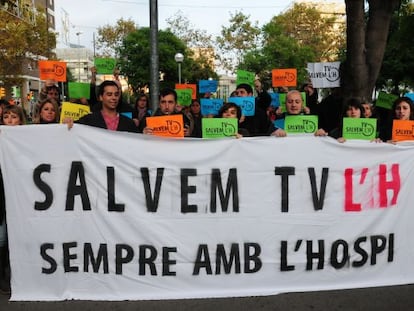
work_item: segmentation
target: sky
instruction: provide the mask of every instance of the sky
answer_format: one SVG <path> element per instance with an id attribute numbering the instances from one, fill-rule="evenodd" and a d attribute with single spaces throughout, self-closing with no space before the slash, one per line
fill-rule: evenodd
<path id="1" fill-rule="evenodd" d="M 106 25 L 115 25 L 120 18 L 131 19 L 140 27 L 149 27 L 149 0 L 55 0 L 55 8 L 56 28 L 59 34 L 59 47 L 66 47 L 63 43 L 63 26 L 62 19 L 65 15 L 68 21 L 69 39 L 71 43 L 84 45 L 93 49 L 93 33 L 97 32 L 97 28 Z M 235 1 L 211 0 L 158 0 L 158 15 L 159 29 L 165 29 L 167 25 L 166 20 L 180 11 L 189 19 L 193 29 L 204 30 L 215 36 L 220 34 L 221 26 L 229 26 L 230 13 L 240 11 L 246 15 L 250 15 L 250 22 L 258 21 L 260 26 L 270 21 L 272 17 L 284 11 L 290 7 L 293 1 L 279 0 L 239 0 Z M 80 33 L 77 37 L 76 33 Z"/>

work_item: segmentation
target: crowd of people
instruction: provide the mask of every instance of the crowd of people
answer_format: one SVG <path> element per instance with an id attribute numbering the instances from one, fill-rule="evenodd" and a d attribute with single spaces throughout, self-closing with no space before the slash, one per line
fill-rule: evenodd
<path id="1" fill-rule="evenodd" d="M 182 115 L 184 127 L 184 137 L 202 138 L 202 117 L 237 118 L 239 126 L 238 132 L 235 136 L 239 138 L 251 136 L 267 136 L 284 137 L 289 135 L 284 128 L 284 120 L 287 116 L 304 115 L 318 115 L 319 126 L 314 133 L 315 136 L 329 136 L 341 142 L 345 142 L 342 133 L 342 121 L 344 117 L 351 118 L 377 118 L 377 135 L 376 142 L 392 142 L 392 132 L 393 120 L 414 120 L 414 108 L 412 100 L 407 97 L 399 97 L 394 103 L 388 114 L 378 114 L 372 103 L 360 101 L 354 98 L 348 99 L 344 102 L 339 88 L 332 90 L 331 94 L 319 102 L 318 93 L 313 87 L 311 83 L 306 83 L 301 90 L 279 90 L 286 93 L 286 100 L 284 104 L 284 108 L 272 106 L 272 99 L 259 80 L 254 81 L 255 93 L 252 86 L 248 84 L 238 84 L 232 96 L 243 97 L 255 97 L 255 111 L 253 116 L 244 116 L 241 109 L 237 104 L 230 102 L 225 102 L 219 111 L 217 116 L 202 116 L 200 99 L 194 99 L 189 107 L 184 107 L 178 104 L 176 90 L 167 88 L 160 91 L 159 106 L 155 111 L 150 111 L 148 95 L 142 94 L 138 95 L 132 107 L 122 102 L 121 86 L 117 78 L 103 82 L 96 89 L 96 70 L 92 69 L 91 92 L 90 100 L 77 100 L 78 103 L 89 105 L 92 112 L 76 121 L 69 119 L 63 120 L 70 128 L 75 122 L 114 131 L 122 131 L 152 135 L 154 130 L 147 125 L 147 117 L 173 115 Z M 51 81 L 47 81 L 39 95 L 39 100 L 32 123 L 37 124 L 50 124 L 59 122 L 60 96 L 60 89 Z M 0 191 L 0 292 L 10 293 L 10 271 L 8 257 L 4 191 Z M 3 126 L 13 126 L 27 124 L 25 111 L 18 105 L 10 105 L 5 101 L 0 101 L 0 121 Z M 3 181 L 0 174 L 0 188 L 3 189 Z M 124 116 L 125 112 L 130 113 L 132 117 Z M 301 93 L 305 93 L 305 101 Z"/>

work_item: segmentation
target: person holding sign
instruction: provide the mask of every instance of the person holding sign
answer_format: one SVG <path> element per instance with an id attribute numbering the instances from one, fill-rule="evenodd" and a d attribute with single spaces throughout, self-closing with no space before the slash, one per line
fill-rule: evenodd
<path id="1" fill-rule="evenodd" d="M 97 127 L 114 131 L 122 131 L 138 133 L 138 129 L 132 119 L 122 115 L 117 110 L 120 103 L 119 99 L 120 95 L 120 90 L 118 85 L 115 81 L 107 80 L 100 84 L 99 89 L 99 99 L 102 104 L 101 110 L 81 117 L 76 123 Z M 74 121 L 69 119 L 64 121 L 64 123 L 68 123 L 69 128 Z"/>
<path id="2" fill-rule="evenodd" d="M 343 113 L 343 117 L 339 127 L 334 129 L 327 134 L 323 128 L 319 129 L 315 134 L 315 136 L 325 136 L 327 135 L 333 138 L 337 139 L 338 142 L 343 143 L 347 140 L 344 136 L 345 136 L 343 132 L 345 127 L 344 124 L 346 120 L 345 118 L 355 119 L 364 118 L 365 120 L 364 113 L 364 109 L 361 103 L 358 99 L 352 98 L 345 103 Z M 373 141 L 377 142 L 381 142 L 381 139 L 375 138 L 376 134 L 376 123 L 375 125 L 375 129 L 373 129 L 371 134 L 373 135 Z M 362 133 L 363 129 L 358 126 L 353 126 L 355 132 Z M 366 120 L 372 120 L 371 118 Z"/>
<path id="3" fill-rule="evenodd" d="M 237 105 L 233 103 L 229 102 L 226 103 L 225 102 L 221 108 L 220 108 L 218 116 L 222 118 L 237 118 L 238 122 L 240 122 L 240 119 L 242 115 L 241 108 Z M 235 138 L 239 138 L 251 136 L 247 129 L 238 127 L 238 132 Z"/>
<path id="4" fill-rule="evenodd" d="M 159 116 L 178 115 L 183 115 L 184 131 L 184 136 L 190 136 L 190 130 L 189 132 L 190 125 L 190 121 L 185 115 L 181 113 L 176 111 L 177 101 L 177 92 L 173 89 L 169 88 L 165 88 L 160 92 L 159 107 L 153 115 L 155 117 Z M 147 121 L 145 118 L 145 125 L 143 129 L 143 134 L 154 135 L 153 128 L 147 126 Z"/>
<path id="5" fill-rule="evenodd" d="M 380 134 L 381 139 L 386 142 L 394 143 L 397 141 L 392 140 L 393 124 L 393 120 L 401 120 L 403 121 L 414 120 L 414 104 L 412 100 L 408 97 L 401 97 L 396 99 L 393 103 L 391 111 L 392 111 L 391 117 L 387 120 L 386 124 L 381 127 Z"/>
<path id="6" fill-rule="evenodd" d="M 288 136 L 284 128 L 284 120 L 287 115 L 293 115 L 310 114 L 310 111 L 308 107 L 304 106 L 302 97 L 301 93 L 297 90 L 292 90 L 287 93 L 286 98 L 286 112 L 279 116 L 277 118 L 275 129 L 270 135 L 278 137 L 283 137 Z"/>

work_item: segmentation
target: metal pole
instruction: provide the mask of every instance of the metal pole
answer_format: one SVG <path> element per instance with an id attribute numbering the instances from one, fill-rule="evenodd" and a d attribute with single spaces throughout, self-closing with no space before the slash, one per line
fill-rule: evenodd
<path id="1" fill-rule="evenodd" d="M 158 101 L 159 91 L 159 65 L 158 42 L 158 5 L 157 0 L 150 0 L 150 44 L 151 48 L 150 67 L 150 105 L 153 112 L 157 109 L 159 100 Z"/>
<path id="2" fill-rule="evenodd" d="M 181 64 L 179 61 L 178 66 L 178 70 L 179 84 L 181 84 Z"/>

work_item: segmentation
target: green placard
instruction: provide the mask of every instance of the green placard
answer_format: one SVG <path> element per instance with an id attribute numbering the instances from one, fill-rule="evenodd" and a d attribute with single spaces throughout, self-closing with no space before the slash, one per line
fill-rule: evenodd
<path id="1" fill-rule="evenodd" d="M 343 118 L 343 134 L 342 136 L 346 139 L 372 140 L 376 138 L 377 124 L 377 120 L 369 118 Z"/>
<path id="2" fill-rule="evenodd" d="M 179 105 L 184 106 L 190 106 L 192 102 L 192 94 L 193 90 L 191 89 L 178 89 L 174 90 L 177 92 L 177 101 Z"/>
<path id="3" fill-rule="evenodd" d="M 90 99 L 90 85 L 89 83 L 69 82 L 68 84 L 69 98 L 76 99 L 83 98 Z"/>
<path id="4" fill-rule="evenodd" d="M 234 137 L 238 132 L 238 118 L 202 118 L 202 138 L 215 138 Z"/>
<path id="5" fill-rule="evenodd" d="M 255 75 L 255 74 L 256 73 L 243 70 L 237 70 L 236 86 L 242 83 L 245 83 L 250 85 L 252 86 L 254 85 Z"/>
<path id="6" fill-rule="evenodd" d="M 299 115 L 295 116 L 291 115 L 293 116 L 286 116 L 285 118 L 284 129 L 287 133 L 315 133 L 318 128 L 318 117 L 314 115 Z"/>
<path id="7" fill-rule="evenodd" d="M 385 93 L 386 92 L 379 92 L 378 98 L 377 98 L 376 102 L 376 106 L 391 110 L 392 108 L 393 103 L 398 97 L 397 95 Z"/>
<path id="8" fill-rule="evenodd" d="M 110 58 L 95 58 L 94 63 L 95 66 L 98 74 L 113 74 L 114 70 L 116 66 L 116 59 Z"/>

